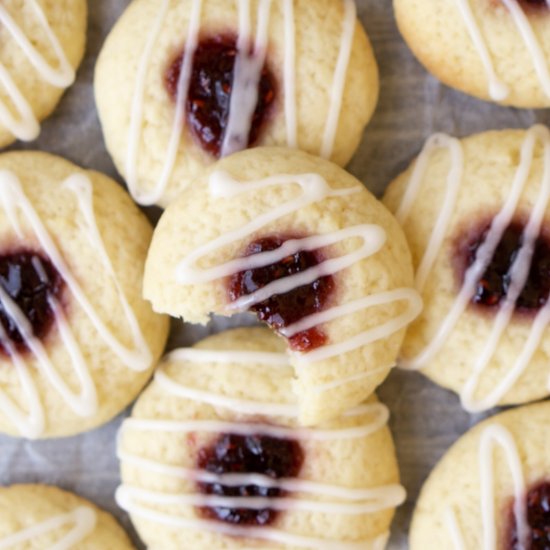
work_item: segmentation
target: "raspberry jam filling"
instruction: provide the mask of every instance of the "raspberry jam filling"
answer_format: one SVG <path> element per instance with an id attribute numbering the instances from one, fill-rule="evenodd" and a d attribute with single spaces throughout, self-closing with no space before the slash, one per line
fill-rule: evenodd
<path id="1" fill-rule="evenodd" d="M 311 283 L 294 289 L 286 293 L 272 296 L 264 301 L 252 306 L 251 310 L 257 313 L 258 318 L 276 330 L 280 330 L 324 309 L 327 305 L 335 288 L 334 277 L 324 276 Z M 272 282 L 307 270 L 321 263 L 324 259 L 319 251 L 300 251 L 283 259 L 275 264 L 243 271 L 232 276 L 229 281 L 229 296 L 232 301 L 251 294 Z M 296 351 L 309 351 L 325 344 L 327 339 L 325 334 L 317 326 L 298 333 L 289 338 L 289 345 Z M 293 237 L 285 238 L 270 236 L 252 242 L 245 251 L 245 257 L 279 248 L 283 243 Z"/>
<path id="2" fill-rule="evenodd" d="M 491 261 L 484 274 L 478 282 L 472 302 L 476 305 L 491 309 L 497 307 L 505 299 L 511 284 L 510 270 L 522 244 L 525 224 L 519 221 L 513 221 L 506 229 L 499 243 Z M 542 234 L 536 239 L 534 252 L 527 280 L 519 296 L 515 306 L 516 312 L 535 312 L 544 306 L 550 293 L 550 240 Z M 470 233 L 469 238 L 459 244 L 458 257 L 466 260 L 460 270 L 461 274 L 460 280 L 464 281 L 464 274 L 467 268 L 474 263 L 476 252 L 485 239 L 489 228 L 489 223 L 485 223 Z"/>
<path id="3" fill-rule="evenodd" d="M 225 35 L 201 40 L 194 55 L 186 107 L 186 114 L 188 125 L 194 137 L 206 151 L 216 158 L 220 157 L 226 127 L 228 123 L 235 63 L 237 54 L 237 37 Z M 276 94 L 276 84 L 274 76 L 266 64 L 263 68 L 259 83 L 258 98 L 248 138 L 248 147 L 257 143 L 268 119 Z M 181 52 L 170 65 L 165 75 L 165 83 L 167 90 L 173 101 L 177 100 L 177 90 L 183 56 Z"/>
<path id="4" fill-rule="evenodd" d="M 63 282 L 60 276 L 50 261 L 41 255 L 30 251 L 19 251 L 0 256 L 0 285 L 21 311 L 29 322 L 35 337 L 41 339 L 46 337 L 52 325 L 54 318 L 54 313 L 49 302 L 49 297 L 59 297 L 63 287 Z M 15 322 L 7 312 L 4 306 L 0 302 L 0 321 L 5 332 L 11 343 L 19 353 L 28 351 L 28 345 L 19 331 Z M 0 341 L 0 350 L 7 355 L 9 349 Z"/>
<path id="5" fill-rule="evenodd" d="M 526 502 L 527 523 L 529 528 L 530 533 L 527 540 L 526 550 L 546 550 L 550 549 L 550 482 L 542 482 L 531 488 L 527 493 Z M 513 501 L 509 508 L 510 523 L 507 550 L 520 550 L 520 545 L 518 539 L 517 528 L 513 511 Z"/>
<path id="6" fill-rule="evenodd" d="M 281 439 L 260 435 L 245 436 L 230 434 L 221 434 L 210 447 L 201 449 L 198 456 L 198 468 L 217 475 L 228 474 L 260 474 L 276 479 L 296 477 L 300 472 L 304 459 L 304 454 L 299 442 L 288 439 Z M 280 512 L 269 508 L 261 509 L 214 507 L 202 507 L 199 511 L 204 517 L 229 523 L 248 526 L 263 526 L 272 524 Z M 282 497 L 286 494 L 282 489 L 262 487 L 255 485 L 228 486 L 217 483 L 201 483 L 197 487 L 203 494 L 230 497 Z"/>

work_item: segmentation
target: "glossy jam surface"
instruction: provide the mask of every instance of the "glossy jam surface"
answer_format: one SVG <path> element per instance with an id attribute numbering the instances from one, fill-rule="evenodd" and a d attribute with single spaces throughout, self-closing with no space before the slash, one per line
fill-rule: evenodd
<path id="1" fill-rule="evenodd" d="M 528 538 L 526 550 L 550 550 L 550 482 L 543 482 L 536 485 L 529 490 L 526 499 L 526 504 L 527 522 L 530 529 L 530 534 Z M 509 513 L 511 520 L 510 525 L 509 542 L 506 550 L 520 550 L 517 534 L 517 530 L 513 513 L 513 503 L 511 503 Z"/>
<path id="2" fill-rule="evenodd" d="M 261 474 L 274 479 L 291 478 L 298 476 L 304 460 L 304 453 L 299 443 L 293 440 L 276 438 L 260 435 L 245 436 L 230 434 L 221 434 L 211 446 L 200 450 L 198 457 L 198 468 L 216 474 Z M 280 512 L 269 508 L 257 509 L 216 507 L 206 507 L 200 509 L 201 514 L 207 518 L 244 526 L 262 526 L 272 524 Z M 198 488 L 203 494 L 230 497 L 283 497 L 285 493 L 281 489 L 261 487 L 254 485 L 226 486 L 219 483 L 199 483 Z"/>
<path id="3" fill-rule="evenodd" d="M 195 53 L 186 106 L 187 123 L 194 137 L 205 151 L 217 158 L 220 157 L 226 127 L 228 122 L 235 64 L 237 54 L 236 37 L 230 36 L 220 36 L 201 40 Z M 257 143 L 268 119 L 276 94 L 276 80 L 266 63 L 263 69 L 259 83 L 258 100 L 253 117 L 247 145 L 252 146 Z M 183 53 L 181 53 L 170 65 L 165 75 L 166 88 L 173 101 L 176 101 Z"/>
<path id="4" fill-rule="evenodd" d="M 511 283 L 510 270 L 513 262 L 516 258 L 523 241 L 524 223 L 514 220 L 505 231 L 501 240 L 486 271 L 478 282 L 475 294 L 471 302 L 488 310 L 498 307 L 506 297 Z M 516 312 L 535 312 L 544 306 L 550 293 L 550 240 L 541 234 L 537 239 L 528 278 L 516 303 Z M 458 255 L 462 261 L 460 281 L 464 280 L 465 269 L 474 263 L 477 250 L 485 240 L 490 224 L 485 222 L 469 233 L 468 237 L 460 241 Z"/>
<path id="5" fill-rule="evenodd" d="M 301 286 L 284 294 L 275 295 L 251 307 L 251 311 L 257 312 L 258 318 L 277 330 L 293 324 L 308 316 L 323 310 L 328 304 L 335 289 L 334 277 L 324 276 L 307 285 Z M 278 263 L 259 268 L 243 271 L 231 277 L 229 283 L 229 296 L 232 301 L 255 292 L 272 282 L 304 271 L 321 263 L 324 259 L 319 251 L 301 251 L 283 259 Z M 326 336 L 318 326 L 296 334 L 288 340 L 291 346 L 295 351 L 309 351 L 326 344 Z M 276 249 L 292 237 L 283 238 L 275 236 L 268 236 L 253 242 L 246 249 L 244 257 Z"/>
<path id="6" fill-rule="evenodd" d="M 50 261 L 37 253 L 29 251 L 19 251 L 0 256 L 0 284 L 2 288 L 15 303 L 30 323 L 35 338 L 43 339 L 48 333 L 54 321 L 54 313 L 49 302 L 49 296 L 59 298 L 63 285 L 63 281 Z M 0 321 L 7 336 L 18 352 L 28 351 L 27 343 L 17 328 L 15 321 L 8 314 L 4 306 L 0 303 Z M 0 343 L 1 351 L 7 355 L 8 351 L 4 344 Z"/>

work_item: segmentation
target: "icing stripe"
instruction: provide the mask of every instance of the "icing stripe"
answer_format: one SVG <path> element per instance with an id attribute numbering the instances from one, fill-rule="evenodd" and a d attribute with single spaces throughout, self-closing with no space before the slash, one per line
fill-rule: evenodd
<path id="1" fill-rule="evenodd" d="M 97 515 L 94 509 L 89 507 L 81 506 L 69 513 L 53 517 L 43 522 L 24 529 L 0 539 L 0 550 L 5 550 L 12 549 L 25 543 L 29 543 L 40 536 L 48 534 L 59 529 L 65 530 L 66 526 L 74 523 L 74 527 L 52 546 L 48 546 L 48 550 L 71 550 L 77 544 L 81 542 L 90 534 L 94 531 L 97 520 Z"/>
<path id="2" fill-rule="evenodd" d="M 521 149 L 521 158 L 509 193 L 503 206 L 494 218 L 483 243 L 477 250 L 475 262 L 466 271 L 463 285 L 433 339 L 416 357 L 399 363 L 406 368 L 422 368 L 440 352 L 474 295 L 477 283 L 487 268 L 506 229 L 511 222 L 530 174 L 538 140 L 542 142 L 544 150 L 544 172 L 539 193 L 523 234 L 522 245 L 511 268 L 511 279 L 509 292 L 506 300 L 496 317 L 490 336 L 461 393 L 462 406 L 471 413 L 494 407 L 512 387 L 528 366 L 541 341 L 544 332 L 550 320 L 550 304 L 546 304 L 537 314 L 522 350 L 501 382 L 485 398 L 475 401 L 474 394 L 480 379 L 490 362 L 511 319 L 516 301 L 528 276 L 535 241 L 541 230 L 545 212 L 550 201 L 550 132 L 545 126 L 537 125 L 528 130 Z M 410 194 L 406 194 L 398 212 L 402 210 L 401 222 L 405 223 L 413 201 L 418 194 L 427 166 L 427 158 L 435 148 L 445 143 L 448 148 L 457 148 L 461 145 L 451 138 L 436 138 L 429 141 L 420 155 L 411 179 Z M 445 202 L 440 218 L 449 220 L 455 208 L 460 181 L 456 175 L 463 172 L 463 156 L 455 152 L 447 182 L 448 186 Z M 444 234 L 437 238 L 435 231 L 443 231 L 438 222 L 432 234 L 424 257 L 435 259 L 441 248 Z M 424 272 L 423 285 L 433 264 L 433 259 Z"/>
<path id="3" fill-rule="evenodd" d="M 357 20 L 355 0 L 344 0 L 344 9 L 345 13 L 344 17 L 340 50 L 331 88 L 329 113 L 327 118 L 320 155 L 321 157 L 328 158 L 332 156 L 342 105 L 346 76 L 351 54 L 355 29 Z"/>
<path id="4" fill-rule="evenodd" d="M 527 16 L 516 0 L 502 0 L 510 15 L 532 59 L 533 65 L 541 86 L 545 95 L 550 99 L 550 72 L 546 58 Z M 489 83 L 489 96 L 496 101 L 501 101 L 507 98 L 509 94 L 509 89 L 499 78 L 496 74 L 489 50 L 486 42 L 482 35 L 479 24 L 475 19 L 469 0 L 455 0 L 458 8 L 466 26 L 471 39 L 483 64 Z"/>
<path id="5" fill-rule="evenodd" d="M 518 540 L 518 548 L 526 549 L 530 530 L 527 521 L 526 512 L 522 504 L 526 489 L 520 456 L 514 439 L 509 431 L 499 424 L 493 424 L 486 427 L 482 432 L 479 443 L 479 470 L 481 485 L 480 511 L 483 525 L 482 536 L 483 543 L 482 550 L 494 550 L 497 546 L 497 536 L 495 520 L 494 470 L 493 461 L 493 450 L 496 445 L 500 446 L 504 452 L 514 488 L 514 504 L 513 508 Z M 462 532 L 459 526 L 453 509 L 450 507 L 445 510 L 445 519 L 455 550 L 461 550 L 465 548 Z"/>
<path id="6" fill-rule="evenodd" d="M 12 37 L 40 77 L 47 83 L 58 88 L 66 88 L 74 82 L 75 72 L 61 46 L 37 0 L 26 0 L 33 10 L 40 25 L 46 34 L 49 43 L 55 55 L 56 60 L 59 65 L 57 69 L 52 67 L 24 33 L 11 16 L 6 8 L 0 3 L 0 23 Z M 25 99 L 14 80 L 4 65 L 0 63 L 0 83 L 16 109 L 19 119 L 14 118 L 5 102 L 0 102 L 0 123 L 18 139 L 29 141 L 34 139 L 38 136 L 40 129 L 38 121 L 29 102 Z"/>
<path id="7" fill-rule="evenodd" d="M 214 521 L 184 518 L 155 511 L 137 504 L 134 499 L 135 495 L 127 487 L 119 487 L 115 495 L 116 500 L 119 506 L 134 516 L 143 518 L 171 528 L 198 530 L 224 535 L 272 541 L 278 543 L 303 548 L 313 548 L 317 550 L 378 550 L 383 548 L 389 535 L 385 534 L 368 543 L 349 543 L 296 535 L 268 527 L 239 527 Z"/>
<path id="8" fill-rule="evenodd" d="M 66 263 L 35 209 L 26 196 L 16 175 L 8 171 L 0 171 L 0 204 L 14 231 L 20 240 L 27 241 L 18 220 L 18 215 L 22 214 L 40 245 L 66 284 L 73 297 L 86 314 L 99 336 L 126 367 L 138 371 L 145 371 L 151 364 L 152 356 L 138 323 L 117 279 L 106 251 L 94 218 L 92 185 L 88 177 L 82 174 L 74 174 L 62 183 L 60 188 L 69 192 L 74 196 L 82 216 L 80 227 L 87 237 L 90 246 L 97 254 L 101 265 L 113 282 L 128 326 L 132 334 L 134 348 L 128 348 L 121 344 L 98 315 Z M 44 376 L 76 414 L 87 418 L 97 411 L 97 396 L 93 381 L 77 343 L 61 308 L 55 299 L 49 297 L 50 306 L 55 313 L 55 322 L 68 353 L 81 390 L 80 394 L 74 394 L 58 374 L 41 342 L 32 335 L 32 327 L 17 305 L 0 286 L 0 301 L 4 309 L 24 337 Z M 29 407 L 28 414 L 23 413 L 4 390 L 0 390 L 0 409 L 14 424 L 20 433 L 26 437 L 33 438 L 40 436 L 45 429 L 43 408 L 25 361 L 10 343 L 2 327 L 0 334 L 15 367 Z M 40 277 L 47 277 L 38 259 L 34 264 L 35 269 Z"/>

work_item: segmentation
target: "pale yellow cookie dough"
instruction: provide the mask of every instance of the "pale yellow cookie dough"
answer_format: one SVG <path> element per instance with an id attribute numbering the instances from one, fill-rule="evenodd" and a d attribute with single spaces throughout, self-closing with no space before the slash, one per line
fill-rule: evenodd
<path id="1" fill-rule="evenodd" d="M 444 83 L 476 97 L 486 100 L 493 100 L 489 92 L 489 79 L 480 54 L 475 46 L 460 9 L 461 2 L 472 11 L 476 26 L 485 45 L 496 76 L 508 89 L 508 95 L 498 102 L 504 105 L 526 108 L 542 108 L 550 106 L 550 82 L 546 83 L 546 93 L 535 68 L 535 59 L 528 49 L 520 32 L 502 0 L 394 0 L 395 14 L 400 32 L 415 55 L 428 70 Z M 550 61 L 550 10 L 540 6 L 526 10 L 528 24 L 540 48 L 542 63 L 548 66 Z"/>
<path id="2" fill-rule="evenodd" d="M 439 250 L 423 291 L 424 309 L 420 317 L 409 326 L 401 353 L 402 360 L 406 362 L 414 358 L 431 342 L 447 316 L 462 285 L 462 278 L 458 275 L 456 254 L 458 239 L 468 234 L 471 229 L 491 220 L 499 212 L 510 195 L 512 184 L 520 162 L 520 151 L 527 134 L 522 130 L 503 130 L 477 134 L 460 141 L 464 158 L 462 179 L 455 204 L 452 209 L 442 246 Z M 473 372 L 474 366 L 489 338 L 498 308 L 483 311 L 483 307 L 468 306 L 438 354 L 420 366 L 423 373 L 437 383 L 458 393 L 462 391 Z M 412 252 L 416 269 L 419 265 L 443 205 L 451 160 L 448 150 L 440 149 L 431 154 L 419 193 L 403 226 Z M 534 313 L 523 315 L 515 313 L 512 318 L 480 379 L 474 394 L 475 401 L 482 401 L 503 381 L 514 365 L 527 341 L 532 328 Z M 545 327 L 540 342 L 522 375 L 497 403 L 502 404 L 525 403 L 548 395 L 548 384 L 550 353 L 550 331 Z M 544 169 L 542 142 L 537 141 L 534 158 L 513 219 L 525 222 L 532 211 L 542 185 Z M 412 175 L 414 163 L 389 186 L 383 201 L 392 211 L 397 211 Z M 550 212 L 548 207 L 544 215 L 543 234 L 547 234 Z"/>
<path id="3" fill-rule="evenodd" d="M 194 249 L 230 232 L 302 195 L 302 189 L 292 182 L 249 191 L 233 197 L 216 198 L 209 193 L 208 183 L 210 175 L 215 170 L 225 171 L 242 183 L 285 174 L 319 174 L 333 190 L 356 187 L 357 191 L 350 195 L 328 197 L 314 202 L 265 225 L 255 232 L 213 252 L 199 262 L 200 269 L 216 266 L 243 255 L 250 243 L 260 238 L 273 235 L 321 235 L 363 224 L 379 225 L 386 233 L 386 241 L 378 252 L 351 265 L 333 276 L 335 284 L 331 302 L 325 309 L 345 304 L 371 295 L 413 285 L 410 258 L 404 236 L 395 219 L 355 178 L 334 164 L 298 151 L 270 148 L 255 148 L 222 160 L 200 178 L 166 210 L 156 230 L 147 260 L 144 287 L 145 297 L 151 301 L 155 310 L 178 316 L 191 323 L 207 323 L 209 313 L 232 315 L 226 279 L 189 285 L 179 284 L 176 280 L 176 267 Z M 337 416 L 344 410 L 363 401 L 386 377 L 394 363 L 403 335 L 403 330 L 397 330 L 389 336 L 332 357 L 301 366 L 297 357 L 292 358 L 296 376 L 293 389 L 299 400 L 301 421 L 309 425 Z M 324 323 L 321 327 L 327 338 L 326 345 L 342 343 L 368 330 L 395 319 L 409 309 L 408 302 L 400 301 L 361 309 Z M 328 258 L 338 258 L 357 250 L 363 242 L 359 237 L 351 237 L 325 248 Z"/>
<path id="4" fill-rule="evenodd" d="M 191 421 L 260 422 L 282 427 L 299 428 L 296 417 L 259 413 L 263 407 L 277 405 L 297 406 L 291 389 L 292 370 L 284 365 L 268 366 L 255 359 L 245 362 L 218 362 L 211 360 L 200 362 L 192 358 L 184 360 L 168 355 L 158 370 L 180 389 L 196 392 L 196 398 L 168 392 L 156 377 L 136 403 L 130 421 L 122 425 L 119 443 L 123 488 L 142 489 L 168 495 L 196 494 L 196 483 L 179 475 L 179 471 L 196 468 L 199 455 L 217 440 L 218 434 L 202 432 L 199 427 L 191 433 L 158 429 L 146 430 L 130 424 L 139 420 L 184 422 Z M 357 490 L 399 484 L 399 475 L 391 435 L 386 425 L 369 434 L 347 439 L 339 438 L 322 441 L 298 436 L 304 459 L 297 479 Z M 166 550 L 178 550 L 184 547 L 188 550 L 254 548 L 290 549 L 298 547 L 260 539 L 227 537 L 202 526 L 191 528 L 177 525 L 178 521 L 204 519 L 191 505 L 157 505 L 143 497 L 133 501 L 141 510 L 130 508 L 131 519 L 148 547 Z M 394 505 L 380 510 L 349 515 L 307 510 L 283 511 L 267 529 L 275 529 L 289 535 L 307 537 L 344 544 L 351 543 L 368 545 L 368 541 L 388 535 Z M 232 330 L 212 336 L 195 345 L 192 349 L 222 352 L 235 351 L 284 353 L 284 344 L 265 328 L 255 327 Z M 368 424 L 377 416 L 371 411 L 320 424 L 313 430 L 336 430 Z M 340 497 L 303 492 L 294 493 L 293 498 L 299 500 L 347 503 L 351 506 L 365 504 L 364 500 L 350 501 Z M 251 406 L 251 413 L 245 414 L 210 401 L 219 398 Z M 157 522 L 143 514 L 143 510 L 161 513 L 161 521 Z M 159 466 L 172 468 L 172 474 L 158 470 Z M 374 395 L 367 403 L 377 407 Z M 215 522 L 218 526 L 231 525 L 223 522 Z M 403 498 L 404 492 L 397 487 L 397 492 Z"/>
<path id="5" fill-rule="evenodd" d="M 64 313 L 97 391 L 97 411 L 84 417 L 76 414 L 56 389 L 33 353 L 29 351 L 22 354 L 29 375 L 37 393 L 37 400 L 28 398 L 18 370 L 6 354 L 0 354 L 0 391 L 27 415 L 30 404 L 40 403 L 44 411 L 45 428 L 37 437 L 47 437 L 71 435 L 98 426 L 111 419 L 133 400 L 147 381 L 164 346 L 168 330 L 168 319 L 155 314 L 141 296 L 143 269 L 152 230 L 150 224 L 123 189 L 111 179 L 97 172 L 83 170 L 61 158 L 38 152 L 12 152 L 0 156 L 0 171 L 7 171 L 16 176 L 21 188 L 95 312 L 113 337 L 130 350 L 135 349 L 129 322 L 120 300 L 117 285 L 125 296 L 150 351 L 148 367 L 140 373 L 127 367 L 96 329 L 90 318 L 66 283 L 60 299 Z M 93 198 L 93 216 L 115 276 L 110 275 L 99 250 L 84 231 L 86 219 L 76 199 L 82 192 L 74 193 L 63 183 L 74 174 L 86 175 L 91 181 Z M 19 212 L 18 221 L 22 236 L 18 235 L 5 210 L 0 208 L 0 249 L 12 253 L 19 250 L 40 252 L 47 257 L 27 217 Z M 81 389 L 68 351 L 54 322 L 42 343 L 56 372 L 76 395 Z M 18 436 L 16 427 L 3 408 L 0 417 L 0 431 Z M 6 187 L 1 190 L 9 203 Z"/>
<path id="6" fill-rule="evenodd" d="M 340 0 L 294 0 L 296 47 L 295 71 L 297 139 L 298 147 L 311 153 L 320 154 L 331 101 L 334 75 L 338 60 L 343 29 L 344 3 Z M 95 86 L 96 100 L 107 146 L 121 174 L 128 179 L 127 156 L 131 131 L 132 111 L 142 56 L 162 6 L 160 0 L 134 0 L 120 19 L 105 44 L 97 64 Z M 175 105 L 165 88 L 164 75 L 173 58 L 184 46 L 192 10 L 192 0 L 171 0 L 160 34 L 154 44 L 150 61 L 146 66 L 142 108 L 143 123 L 137 149 L 136 182 L 139 196 L 155 188 L 167 159 L 167 153 L 175 115 Z M 342 165 L 347 163 L 358 146 L 365 126 L 373 113 L 378 95 L 378 71 L 370 43 L 361 25 L 357 21 L 346 77 L 332 160 Z M 285 111 L 285 36 L 283 2 L 273 2 L 270 13 L 267 61 L 277 81 L 277 99 L 258 146 L 282 146 L 287 144 L 287 131 Z M 206 153 L 188 131 L 184 129 L 168 185 L 157 203 L 164 207 L 193 179 L 216 159 Z M 224 0 L 203 0 L 201 15 L 201 37 L 238 34 L 238 3 Z M 255 21 L 259 2 L 254 0 L 249 5 Z"/>
<path id="7" fill-rule="evenodd" d="M 82 536 L 78 537 L 70 547 L 75 550 L 130 550 L 134 548 L 126 534 L 113 517 L 90 502 L 74 494 L 52 486 L 23 484 L 0 488 L 0 546 L 3 540 L 15 535 L 25 535 L 26 530 L 39 527 L 38 531 L 32 538 L 9 545 L 10 550 L 42 550 L 56 547 L 76 526 L 74 519 L 64 522 L 60 525 L 47 528 L 47 523 L 72 513 L 80 507 L 87 509 L 91 517 L 95 517 L 95 525 Z"/>
<path id="8" fill-rule="evenodd" d="M 35 4 L 40 7 L 52 33 L 57 39 L 70 65 L 76 70 L 84 55 L 86 40 L 87 14 L 87 0 L 3 0 L 2 7 L 53 70 L 57 70 L 59 66 L 55 51 L 50 41 L 45 27 L 40 21 L 40 16 L 35 9 Z M 20 45 L 1 22 L 2 39 L 0 43 L 0 64 L 7 73 L 37 120 L 42 121 L 54 110 L 66 88 L 54 86 L 45 81 Z M 0 86 L 0 104 L 18 121 L 20 117 L 4 86 Z M 0 147 L 4 147 L 14 141 L 17 137 L 0 121 Z"/>
<path id="9" fill-rule="evenodd" d="M 486 438 L 495 427 L 505 429 L 512 444 L 516 447 L 526 491 L 532 490 L 550 478 L 550 427 L 548 420 L 550 413 L 550 402 L 522 407 L 499 414 L 482 422 L 459 439 L 447 452 L 432 472 L 423 487 L 415 509 L 409 537 L 410 550 L 455 548 L 451 534 L 449 515 L 453 513 L 465 550 L 478 550 L 484 547 L 484 537 L 488 531 L 483 524 L 483 513 L 481 481 L 485 478 L 489 487 L 488 499 L 495 506 L 492 517 L 486 507 L 488 522 L 494 527 L 495 539 L 495 548 L 509 548 L 512 512 L 515 492 L 512 473 L 503 447 L 496 443 L 487 458 L 494 477 L 491 485 L 488 475 L 480 471 L 480 444 L 483 433 Z M 522 506 L 525 511 L 525 496 L 522 500 Z"/>

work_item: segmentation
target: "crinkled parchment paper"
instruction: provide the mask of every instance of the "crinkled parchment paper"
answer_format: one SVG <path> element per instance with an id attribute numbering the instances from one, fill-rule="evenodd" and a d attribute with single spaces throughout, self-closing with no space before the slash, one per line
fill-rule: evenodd
<path id="1" fill-rule="evenodd" d="M 435 131 L 443 131 L 462 136 L 488 129 L 511 127 L 527 127 L 538 121 L 550 123 L 550 111 L 524 111 L 502 108 L 481 102 L 442 86 L 417 63 L 398 34 L 392 12 L 391 0 L 357 0 L 360 15 L 374 46 L 381 73 L 381 99 L 375 115 L 366 132 L 361 146 L 348 169 L 380 197 L 387 183 L 403 169 L 420 149 L 425 138 Z M 391 425 L 395 438 L 403 482 L 408 492 L 407 503 L 399 509 L 394 523 L 390 549 L 407 549 L 407 529 L 420 486 L 432 467 L 452 442 L 481 418 L 463 412 L 455 395 L 431 384 L 420 374 L 395 371 L 379 391 L 380 398 L 389 405 L 392 414 Z M 113 495 L 119 481 L 118 466 L 115 456 L 115 437 L 122 415 L 104 427 L 77 437 L 41 442 L 28 442 L 0 436 L 0 481 L 3 485 L 18 482 L 42 482 L 55 484 L 83 495 L 116 515 L 140 545 L 126 514 L 117 508 Z M 102 171 L 120 180 L 104 147 L 94 103 L 92 85 L 95 60 L 105 37 L 129 0 L 88 0 L 90 12 L 88 50 L 76 83 L 66 94 L 54 116 L 44 123 L 40 139 L 29 145 L 16 144 L 15 149 L 40 149 L 61 155 L 81 165 Z M 186 326 L 174 321 L 170 347 L 192 343 L 208 333 L 224 329 L 228 321 L 214 321 L 206 328 Z M 155 208 L 147 211 L 154 222 L 159 213 Z M 231 320 L 230 326 L 243 322 L 241 318 Z"/>

